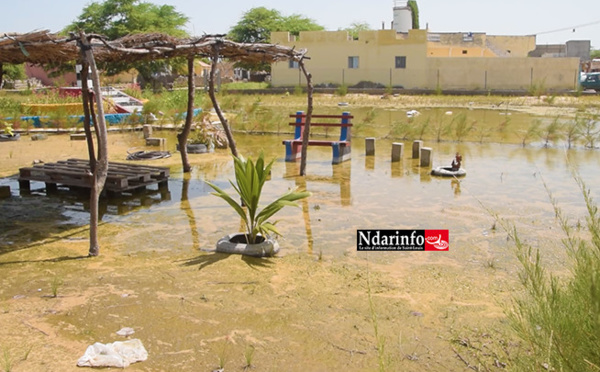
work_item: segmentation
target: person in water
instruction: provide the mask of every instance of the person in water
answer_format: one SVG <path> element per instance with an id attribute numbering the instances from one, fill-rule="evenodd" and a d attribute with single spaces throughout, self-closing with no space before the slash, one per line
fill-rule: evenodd
<path id="1" fill-rule="evenodd" d="M 451 170 L 453 171 L 457 171 L 460 169 L 462 160 L 462 156 L 457 152 L 451 164 Z"/>

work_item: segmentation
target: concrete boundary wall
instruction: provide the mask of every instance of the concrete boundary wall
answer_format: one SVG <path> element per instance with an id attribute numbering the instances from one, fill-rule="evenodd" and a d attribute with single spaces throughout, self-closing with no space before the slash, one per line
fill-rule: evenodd
<path id="1" fill-rule="evenodd" d="M 428 58 L 428 78 L 422 88 L 429 89 L 439 88 L 444 89 L 491 90 L 526 90 L 534 86 L 545 89 L 576 89 L 579 72 L 579 58 L 464 58 L 460 59 L 442 58 Z"/>

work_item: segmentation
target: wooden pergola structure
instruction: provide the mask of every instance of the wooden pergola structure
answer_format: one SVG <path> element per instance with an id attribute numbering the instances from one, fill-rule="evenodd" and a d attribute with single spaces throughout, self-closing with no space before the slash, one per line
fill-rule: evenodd
<path id="1" fill-rule="evenodd" d="M 206 35 L 201 37 L 177 38 L 165 34 L 155 33 L 130 35 L 110 41 L 101 35 L 80 33 L 64 37 L 44 30 L 25 34 L 4 34 L 0 39 L 0 75 L 3 63 L 15 64 L 30 63 L 40 65 L 75 62 L 82 65 L 82 101 L 84 113 L 84 127 L 88 143 L 89 160 L 94 181 L 91 188 L 90 205 L 90 243 L 89 256 L 99 255 L 99 248 L 97 232 L 99 196 L 104 187 L 108 169 L 107 128 L 105 123 L 97 62 L 117 62 L 126 63 L 175 58 L 186 58 L 188 65 L 188 96 L 186 120 L 182 132 L 177 134 L 184 172 L 189 172 L 191 168 L 189 164 L 186 147 L 187 140 L 192 126 L 195 90 L 194 81 L 194 58 L 205 57 L 212 61 L 209 82 L 209 96 L 226 134 L 232 154 L 238 156 L 236 145 L 229 125 L 219 106 L 215 93 L 215 76 L 218 60 L 223 59 L 245 62 L 264 62 L 271 63 L 284 60 L 292 60 L 297 62 L 307 81 L 307 106 L 306 123 L 304 128 L 300 175 L 305 176 L 307 150 L 313 106 L 313 88 L 311 75 L 305 68 L 306 51 L 273 44 L 256 44 L 238 43 L 228 40 L 222 35 Z M 92 140 L 92 124 L 94 128 L 98 146 L 97 155 Z M 93 86 L 88 88 L 88 70 L 91 71 L 91 79 Z M 96 101 L 96 114 L 92 100 Z M 90 94 L 90 88 L 94 91 L 93 98 Z"/>

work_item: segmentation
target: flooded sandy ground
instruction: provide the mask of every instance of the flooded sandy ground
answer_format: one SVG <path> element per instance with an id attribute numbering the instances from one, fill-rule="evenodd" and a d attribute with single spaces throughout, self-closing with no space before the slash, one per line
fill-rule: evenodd
<path id="1" fill-rule="evenodd" d="M 56 196 L 46 197 L 42 184 L 33 184 L 32 196 L 19 196 L 18 184 L 12 175 L 38 158 L 47 162 L 87 155 L 85 142 L 69 141 L 68 136 L 52 136 L 47 141 L 33 142 L 26 137 L 15 143 L 0 143 L 0 184 L 10 184 L 13 196 L 0 202 L 0 346 L 13 362 L 13 371 L 77 371 L 76 362 L 90 343 L 122 340 L 114 333 L 124 326 L 133 327 L 149 352 L 149 360 L 127 368 L 136 371 L 211 371 L 224 364 L 225 371 L 242 369 L 247 363 L 244 355 L 254 349 L 251 363 L 257 371 L 377 370 L 382 362 L 388 370 L 424 371 L 463 371 L 470 365 L 492 366 L 507 362 L 525 349 L 511 337 L 502 312 L 519 288 L 513 247 L 488 210 L 515 224 L 528 244 L 540 249 L 544 259 L 557 274 L 565 271 L 566 255 L 560 245 L 561 236 L 543 180 L 575 225 L 584 220 L 585 210 L 580 191 L 570 175 L 570 166 L 578 170 L 590 187 L 598 183 L 598 151 L 493 144 L 425 143 L 434 150 L 433 166 L 449 164 L 456 150 L 462 152 L 467 176 L 461 181 L 435 178 L 410 159 L 410 143 L 406 143 L 403 162 L 390 162 L 391 141 L 377 140 L 375 157 L 364 156 L 364 139 L 354 139 L 351 161 L 333 167 L 330 148 L 310 148 L 306 179 L 297 177 L 298 165 L 284 162 L 281 141 L 289 136 L 236 136 L 241 153 L 254 156 L 261 151 L 277 159 L 262 197 L 266 201 L 297 185 L 314 194 L 299 208 L 284 209 L 279 216 L 281 255 L 271 259 L 252 259 L 213 253 L 215 240 L 238 229 L 241 222 L 222 200 L 212 196 L 203 179 L 225 186 L 234 173 L 228 151 L 192 156 L 193 172 L 183 176 L 178 152 L 171 158 L 144 163 L 172 168 L 167 194 L 153 191 L 108 202 L 100 228 L 101 257 L 86 259 L 88 230 L 87 198 L 62 191 Z M 356 229 L 449 229 L 450 252 L 356 252 Z M 142 146 L 141 133 L 110 134 L 110 161 L 124 161 L 128 149 Z M 157 132 L 167 138 L 169 150 L 174 151 L 174 134 Z"/>

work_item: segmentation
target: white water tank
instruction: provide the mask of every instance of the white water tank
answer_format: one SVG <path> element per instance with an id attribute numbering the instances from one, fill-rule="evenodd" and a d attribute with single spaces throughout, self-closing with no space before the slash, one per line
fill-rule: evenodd
<path id="1" fill-rule="evenodd" d="M 411 10 L 408 6 L 408 1 L 404 0 L 394 0 L 394 5 L 393 12 L 394 16 L 393 19 L 393 29 L 397 32 L 407 33 L 412 27 L 412 14 Z"/>

